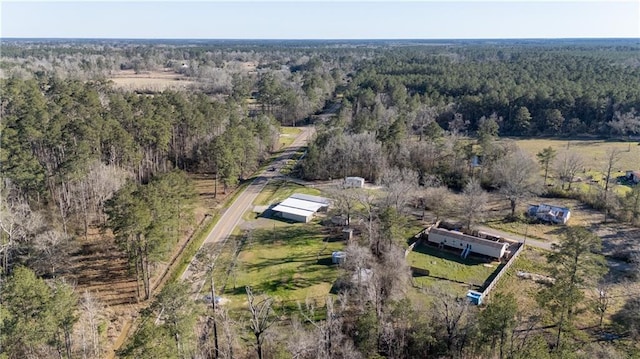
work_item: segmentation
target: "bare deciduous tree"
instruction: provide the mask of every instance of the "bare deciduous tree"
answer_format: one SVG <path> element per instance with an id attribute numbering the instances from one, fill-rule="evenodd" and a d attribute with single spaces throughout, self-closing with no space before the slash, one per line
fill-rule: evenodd
<path id="1" fill-rule="evenodd" d="M 263 359 L 263 347 L 265 336 L 271 326 L 274 324 L 275 318 L 272 307 L 273 299 L 267 296 L 259 298 L 256 297 L 251 287 L 247 286 L 246 289 L 248 304 L 248 308 L 250 312 L 250 328 L 252 331 L 255 338 L 256 352 L 259 359 Z"/>
<path id="2" fill-rule="evenodd" d="M 561 186 L 564 190 L 564 184 L 568 183 L 567 189 L 571 191 L 571 185 L 574 179 L 578 172 L 582 171 L 584 167 L 584 161 L 582 157 L 578 153 L 574 152 L 569 152 L 565 151 L 558 156 L 555 163 L 555 171 L 562 182 Z"/>
<path id="3" fill-rule="evenodd" d="M 425 211 L 428 210 L 435 215 L 435 222 L 450 214 L 452 210 L 452 194 L 446 186 L 439 186 L 437 187 L 428 187 L 421 190 L 418 198 L 422 212 L 422 220 L 425 220 Z"/>
<path id="4" fill-rule="evenodd" d="M 608 195 L 612 172 L 616 169 L 614 168 L 621 159 L 621 151 L 616 148 L 611 148 L 607 150 L 605 157 L 606 162 L 605 163 L 604 173 L 605 173 L 604 181 L 603 194 L 604 216 L 604 222 L 606 222 L 610 211 L 615 204 Z"/>
<path id="5" fill-rule="evenodd" d="M 610 291 L 611 285 L 607 283 L 602 282 L 598 284 L 596 290 L 597 294 L 597 298 L 595 302 L 594 308 L 599 317 L 599 327 L 602 328 L 604 316 L 612 303 L 612 299 Z"/>
<path id="6" fill-rule="evenodd" d="M 104 307 L 92 294 L 85 290 L 80 300 L 80 312 L 79 325 L 76 329 L 78 333 L 75 335 L 80 337 L 80 341 L 82 358 L 98 358 L 102 355 L 99 327 L 104 319 L 101 313 Z"/>
<path id="7" fill-rule="evenodd" d="M 475 179 L 471 179 L 464 188 L 460 202 L 460 216 L 463 218 L 466 228 L 469 229 L 475 224 L 483 219 L 485 214 L 488 200 L 487 194 L 481 187 L 479 181 Z"/>
<path id="8" fill-rule="evenodd" d="M 395 167 L 386 170 L 382 173 L 379 183 L 385 187 L 386 193 L 382 201 L 384 206 L 394 207 L 398 213 L 403 213 L 405 207 L 409 200 L 416 192 L 418 185 L 418 173 L 409 169 L 400 169 Z"/>
<path id="9" fill-rule="evenodd" d="M 515 217 L 515 212 L 518 202 L 526 198 L 539 192 L 540 186 L 537 174 L 538 170 L 536 163 L 525 153 L 521 150 L 507 154 L 501 161 L 496 164 L 494 172 L 494 182 L 500 191 L 510 203 L 511 213 L 511 217 Z"/>
<path id="10" fill-rule="evenodd" d="M 447 350 L 450 352 L 457 347 L 460 351 L 465 344 L 464 340 L 464 328 L 467 322 L 471 320 L 470 305 L 469 301 L 461 298 L 457 298 L 449 292 L 437 287 L 433 287 L 428 290 L 434 299 L 432 307 L 433 324 L 441 330 L 435 332 L 441 335 Z"/>

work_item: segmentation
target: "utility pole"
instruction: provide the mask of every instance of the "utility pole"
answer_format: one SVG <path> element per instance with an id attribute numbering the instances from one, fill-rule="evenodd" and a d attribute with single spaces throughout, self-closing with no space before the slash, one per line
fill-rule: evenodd
<path id="1" fill-rule="evenodd" d="M 211 268 L 211 275 L 210 279 L 211 285 L 211 301 L 213 313 L 212 316 L 213 323 L 214 345 L 214 353 L 213 358 L 218 359 L 219 355 L 219 348 L 217 328 L 216 311 L 216 303 L 215 288 L 215 284 L 213 272 L 213 265 Z"/>

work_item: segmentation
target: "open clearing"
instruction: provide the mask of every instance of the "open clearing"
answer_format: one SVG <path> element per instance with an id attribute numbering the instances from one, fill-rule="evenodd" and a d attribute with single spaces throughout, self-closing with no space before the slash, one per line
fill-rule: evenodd
<path id="1" fill-rule="evenodd" d="M 581 182 L 571 185 L 582 191 L 596 190 L 592 187 L 599 186 L 603 186 L 603 174 L 606 169 L 607 163 L 607 151 L 614 149 L 620 150 L 620 159 L 614 167 L 614 171 L 611 176 L 613 180 L 619 176 L 624 175 L 626 170 L 640 170 L 640 145 L 636 142 L 613 141 L 599 140 L 571 140 L 549 139 L 519 139 L 514 141 L 519 147 L 528 153 L 533 157 L 544 148 L 551 147 L 556 150 L 558 154 L 568 151 L 575 152 L 582 156 L 585 164 L 584 170 L 578 173 L 577 176 Z M 614 190 L 620 194 L 624 194 L 630 187 L 622 185 L 614 185 Z M 552 177 L 549 183 L 553 183 L 554 179 Z"/>
<path id="2" fill-rule="evenodd" d="M 198 83 L 181 74 L 176 73 L 171 69 L 165 69 L 161 71 L 144 71 L 137 73 L 133 70 L 122 70 L 112 72 L 110 79 L 114 84 L 115 87 L 123 90 L 147 92 L 159 92 L 167 90 L 173 90 L 186 89 L 193 86 L 197 86 Z"/>
<path id="3" fill-rule="evenodd" d="M 245 286 L 251 286 L 258 293 L 264 293 L 273 297 L 280 306 L 295 308 L 298 303 L 310 299 L 323 303 L 338 275 L 337 267 L 331 264 L 331 252 L 345 248 L 342 242 L 327 240 L 326 230 L 321 225 L 313 223 L 305 224 L 297 223 L 286 226 L 253 230 L 246 240 L 238 256 L 236 265 L 224 284 L 225 292 L 221 295 L 229 299 L 231 308 L 242 309 L 246 300 Z"/>
<path id="4" fill-rule="evenodd" d="M 564 231 L 565 226 L 540 223 L 532 223 L 530 224 L 517 221 L 504 220 L 510 211 L 507 207 L 507 203 L 502 196 L 497 195 L 493 196 L 494 202 L 505 206 L 500 212 L 485 222 L 486 226 L 527 237 L 543 240 L 548 240 L 552 242 L 557 242 Z M 517 212 L 525 212 L 530 204 L 537 204 L 544 203 L 569 208 L 572 212 L 568 224 L 572 225 L 589 226 L 602 221 L 603 217 L 602 213 L 592 209 L 576 200 L 571 199 L 553 198 L 534 197 L 520 203 L 517 207 Z M 498 209 L 498 206 L 493 207 Z"/>
<path id="5" fill-rule="evenodd" d="M 254 202 L 254 205 L 269 205 L 277 203 L 287 198 L 295 193 L 300 193 L 312 195 L 321 195 L 321 193 L 318 189 L 306 187 L 302 185 L 282 180 L 274 180 L 269 182 L 258 196 Z"/>
<path id="6" fill-rule="evenodd" d="M 281 126 L 280 129 L 279 143 L 280 149 L 289 147 L 302 130 L 295 127 Z"/>
<path id="7" fill-rule="evenodd" d="M 538 284 L 532 280 L 520 278 L 515 274 L 520 271 L 548 276 L 549 272 L 544 250 L 527 247 L 517 259 L 513 266 L 507 270 L 495 288 L 493 293 L 512 293 L 517 299 L 519 309 L 525 313 L 533 314 L 537 305 L 535 299 L 537 292 L 543 288 L 543 284 Z M 640 294 L 640 284 L 631 282 L 619 276 L 619 274 L 610 272 L 608 276 L 610 302 L 602 324 L 607 325 L 612 324 L 611 318 L 624 304 L 629 296 Z M 596 328 L 598 324 L 598 316 L 591 307 L 598 298 L 598 293 L 595 287 L 589 287 L 584 290 L 586 298 L 581 305 L 580 315 L 576 320 L 578 328 Z M 554 324 L 547 317 L 545 322 L 541 324 L 547 325 Z"/>

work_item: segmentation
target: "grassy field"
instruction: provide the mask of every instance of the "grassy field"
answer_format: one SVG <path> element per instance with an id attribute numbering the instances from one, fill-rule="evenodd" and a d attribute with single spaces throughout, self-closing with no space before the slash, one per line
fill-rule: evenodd
<path id="1" fill-rule="evenodd" d="M 270 181 L 258 196 L 254 202 L 255 205 L 265 205 L 277 203 L 285 199 L 295 193 L 300 193 L 314 195 L 320 195 L 321 193 L 318 189 L 310 188 L 295 183 L 282 180 Z"/>
<path id="2" fill-rule="evenodd" d="M 295 139 L 300 132 L 303 131 L 299 128 L 295 127 L 282 126 L 280 129 L 279 146 L 281 146 L 277 148 L 284 148 L 292 144 Z"/>
<path id="3" fill-rule="evenodd" d="M 417 245 L 408 257 L 408 261 L 411 266 L 428 270 L 430 276 L 418 276 L 414 277 L 414 282 L 417 286 L 424 287 L 428 287 L 434 285 L 439 285 L 459 295 L 466 295 L 467 290 L 471 289 L 476 290 L 481 290 L 485 282 L 498 268 L 500 262 L 492 262 L 490 263 L 470 257 L 463 259 L 458 255 L 452 252 L 440 250 L 436 248 L 426 245 Z"/>
<path id="4" fill-rule="evenodd" d="M 256 293 L 264 293 L 275 298 L 278 308 L 295 309 L 298 303 L 311 298 L 321 305 L 338 275 L 337 267 L 331 264 L 331 252 L 344 249 L 344 243 L 327 241 L 328 234 L 327 229 L 316 222 L 308 223 L 291 223 L 263 217 L 249 211 L 244 214 L 244 231 L 236 231 L 235 236 L 226 243 L 219 254 L 214 275 L 218 289 L 225 291 L 219 294 L 229 300 L 229 309 L 246 309 L 246 297 L 245 286 L 251 286 Z M 321 191 L 286 181 L 270 181 L 253 203 L 257 206 L 277 203 L 294 193 L 320 195 Z M 203 295 L 208 290 L 208 286 L 203 291 Z"/>
<path id="5" fill-rule="evenodd" d="M 114 71 L 110 78 L 116 88 L 131 91 L 145 91 L 158 92 L 171 89 L 172 90 L 186 89 L 197 84 L 197 82 L 192 80 L 185 76 L 177 73 L 170 69 L 162 71 L 147 71 L 136 73 L 132 70 L 128 70 Z"/>
<path id="6" fill-rule="evenodd" d="M 583 182 L 573 184 L 572 187 L 576 187 L 583 191 L 589 191 L 591 186 L 602 185 L 603 175 L 607 165 L 607 150 L 616 149 L 620 151 L 620 159 L 614 167 L 615 172 L 612 175 L 613 178 L 624 175 L 627 170 L 640 170 L 640 146 L 635 142 L 610 141 L 600 140 L 567 140 L 545 139 L 518 139 L 515 142 L 520 148 L 534 156 L 544 148 L 551 147 L 556 150 L 558 154 L 568 151 L 576 152 L 582 156 L 585 164 L 584 170 L 576 175 L 581 178 Z M 617 185 L 613 187 L 620 195 L 628 191 L 629 187 Z M 588 179 L 592 179 L 596 182 L 588 183 Z"/>
<path id="7" fill-rule="evenodd" d="M 322 225 L 311 223 L 309 224 L 291 224 L 287 226 L 254 230 L 244 243 L 238 257 L 236 266 L 227 279 L 223 296 L 229 299 L 231 308 L 242 308 L 246 300 L 245 286 L 252 286 L 256 292 L 265 293 L 275 298 L 277 302 L 286 307 L 293 307 L 309 298 L 322 302 L 338 276 L 337 266 L 331 265 L 331 253 L 344 247 L 343 242 L 326 242 Z"/>
<path id="8" fill-rule="evenodd" d="M 543 240 L 558 241 L 563 233 L 565 226 L 540 223 L 531 224 L 520 222 L 516 222 L 505 220 L 503 216 L 497 216 L 486 221 L 484 224 L 489 227 L 531 238 Z M 571 217 L 568 223 L 570 225 L 591 226 L 591 225 L 602 221 L 602 213 L 588 208 L 576 200 L 555 198 L 551 199 L 547 198 L 538 198 L 529 200 L 520 204 L 516 210 L 522 212 L 526 211 L 529 203 L 545 203 L 568 208 L 571 210 Z"/>

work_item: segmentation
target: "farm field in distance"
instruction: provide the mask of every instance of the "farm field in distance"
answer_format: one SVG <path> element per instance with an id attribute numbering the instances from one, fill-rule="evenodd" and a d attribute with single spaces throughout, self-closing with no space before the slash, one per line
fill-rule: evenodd
<path id="1" fill-rule="evenodd" d="M 193 86 L 197 86 L 198 82 L 193 80 L 186 76 L 175 72 L 171 69 L 165 69 L 160 71 L 142 71 L 137 73 L 133 70 L 125 70 L 113 71 L 109 79 L 113 82 L 115 87 L 123 90 L 147 92 L 158 92 L 168 90 L 186 89 Z"/>
<path id="2" fill-rule="evenodd" d="M 533 156 L 545 148 L 552 147 L 559 154 L 565 151 L 573 151 L 579 154 L 583 159 L 585 164 L 584 171 L 577 174 L 582 183 L 574 184 L 571 187 L 577 187 L 584 191 L 588 191 L 591 185 L 601 183 L 603 179 L 603 173 L 606 169 L 606 155 L 608 150 L 615 149 L 620 151 L 620 159 L 614 167 L 614 171 L 611 176 L 614 181 L 616 177 L 624 175 L 626 170 L 640 170 L 640 144 L 636 141 L 581 140 L 547 139 L 516 139 L 515 143 L 522 149 Z M 626 193 L 630 187 L 622 185 L 615 185 L 614 188 L 620 194 Z M 591 183 L 588 181 L 592 178 L 595 182 Z M 550 177 L 550 184 L 554 179 Z"/>

